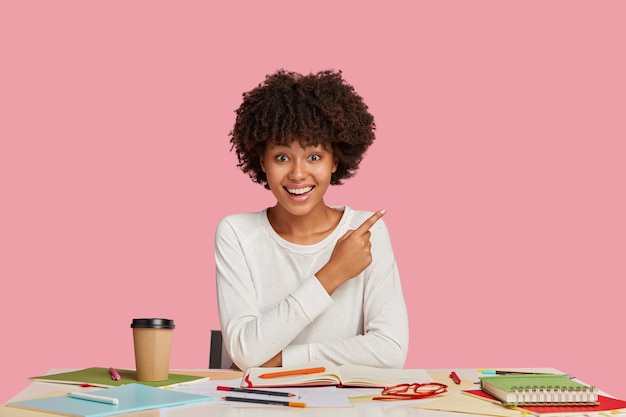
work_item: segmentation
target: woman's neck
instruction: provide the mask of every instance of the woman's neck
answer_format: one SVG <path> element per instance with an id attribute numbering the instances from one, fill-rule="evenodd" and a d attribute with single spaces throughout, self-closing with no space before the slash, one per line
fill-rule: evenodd
<path id="1" fill-rule="evenodd" d="M 336 227 L 339 223 L 342 216 L 341 212 L 323 204 L 319 209 L 312 211 L 305 215 L 297 216 L 291 214 L 280 207 L 276 206 L 269 208 L 267 214 L 270 224 L 277 234 L 287 241 L 298 244 L 313 244 L 319 242 L 329 235 Z"/>

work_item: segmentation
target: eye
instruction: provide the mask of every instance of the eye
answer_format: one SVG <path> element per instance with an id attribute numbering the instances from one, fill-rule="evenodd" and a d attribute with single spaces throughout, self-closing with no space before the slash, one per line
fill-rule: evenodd
<path id="1" fill-rule="evenodd" d="M 279 162 L 284 162 L 288 160 L 287 156 L 283 154 L 282 154 L 275 156 L 275 160 Z"/>
<path id="2" fill-rule="evenodd" d="M 321 156 L 317 154 L 312 154 L 314 155 L 311 155 L 309 159 L 315 162 L 321 160 Z"/>

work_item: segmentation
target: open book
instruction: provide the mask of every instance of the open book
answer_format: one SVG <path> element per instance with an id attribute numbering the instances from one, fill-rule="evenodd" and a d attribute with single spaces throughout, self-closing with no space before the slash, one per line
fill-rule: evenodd
<path id="1" fill-rule="evenodd" d="M 264 368 L 260 367 L 250 368 L 245 371 L 240 385 L 245 388 L 268 387 L 311 386 L 387 387 L 402 383 L 420 383 L 433 382 L 433 380 L 425 370 L 419 369 L 396 369 L 378 368 L 359 365 L 344 365 L 338 366 L 326 361 L 313 361 L 291 367 L 284 367 Z"/>

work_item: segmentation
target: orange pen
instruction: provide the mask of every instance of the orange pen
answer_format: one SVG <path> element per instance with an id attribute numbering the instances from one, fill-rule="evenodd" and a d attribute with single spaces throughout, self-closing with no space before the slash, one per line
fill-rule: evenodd
<path id="1" fill-rule="evenodd" d="M 267 373 L 259 375 L 259 378 L 276 378 L 280 377 L 291 376 L 311 374 L 324 372 L 327 370 L 323 367 L 315 367 L 313 368 L 309 368 L 293 370 Z"/>

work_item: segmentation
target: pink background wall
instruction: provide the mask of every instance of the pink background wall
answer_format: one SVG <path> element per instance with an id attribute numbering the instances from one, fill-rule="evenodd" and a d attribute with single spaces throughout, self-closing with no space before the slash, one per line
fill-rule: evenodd
<path id="1" fill-rule="evenodd" d="M 262 209 L 273 202 L 270 194 L 239 171 L 227 138 L 242 94 L 279 67 L 301 72 L 339 68 L 365 99 L 377 120 L 378 137 L 355 178 L 329 192 L 327 203 L 373 210 L 385 207 L 411 315 L 411 344 L 407 367 L 557 367 L 625 399 L 623 339 L 624 298 L 621 284 L 626 276 L 626 122 L 625 2 L 618 1 L 416 1 L 378 2 L 324 0 L 315 2 L 7 1 L 0 3 L 0 271 L 1 283 L 0 401 L 5 402 L 28 384 L 27 377 L 61 367 L 134 367 L 130 320 L 140 316 L 162 316 L 176 320 L 172 367 L 202 368 L 208 365 L 209 330 L 218 326 L 214 284 L 213 235 L 217 220 L 229 213 Z"/>

